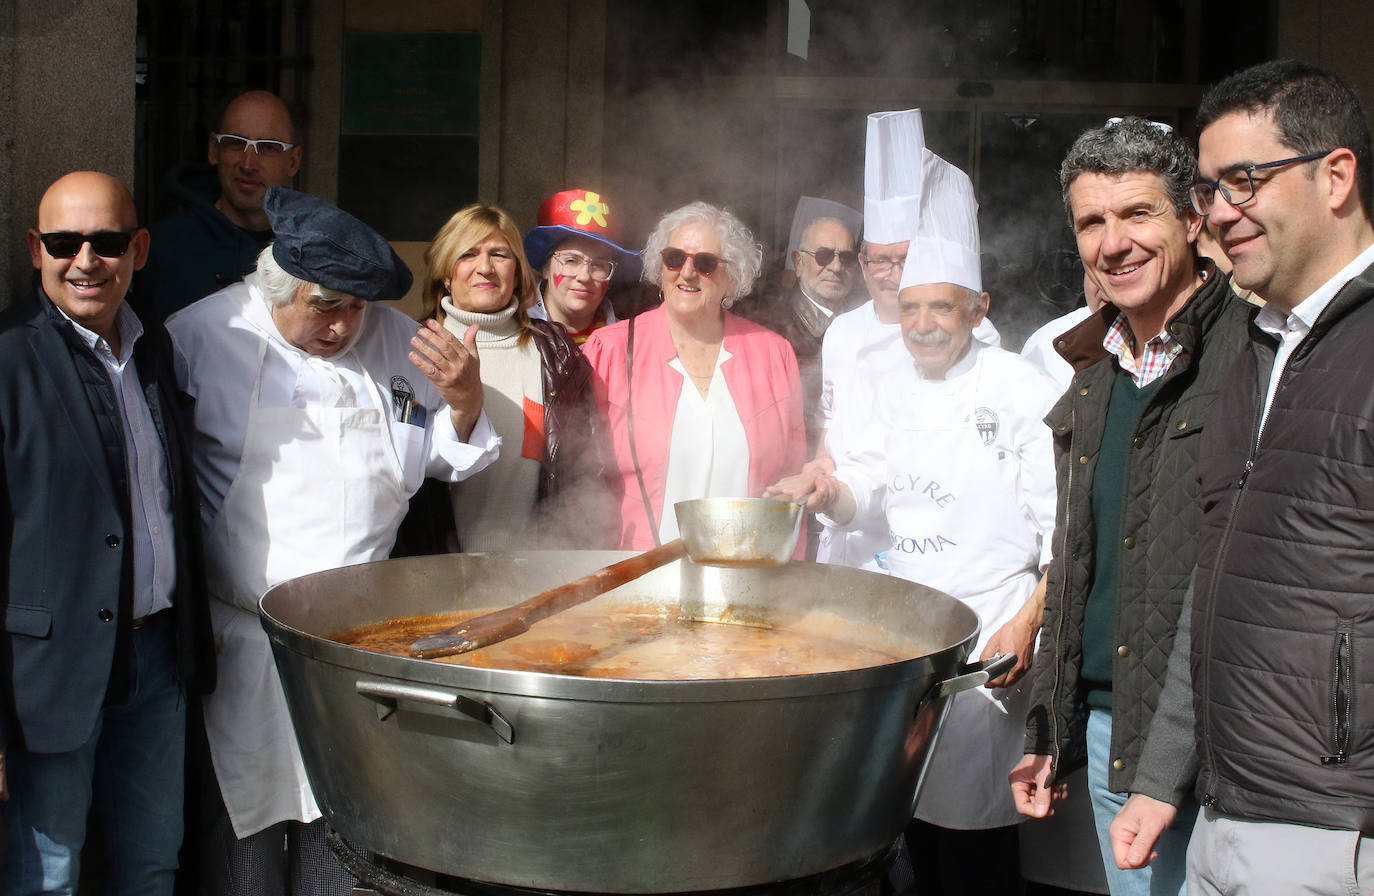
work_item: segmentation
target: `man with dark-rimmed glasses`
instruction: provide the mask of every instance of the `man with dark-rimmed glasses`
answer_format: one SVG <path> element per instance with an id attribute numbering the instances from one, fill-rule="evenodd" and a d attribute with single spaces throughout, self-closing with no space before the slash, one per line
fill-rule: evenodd
<path id="1" fill-rule="evenodd" d="M 302 162 L 302 148 L 286 103 L 270 92 L 253 90 L 232 98 L 216 121 L 207 141 L 207 163 L 182 164 L 167 176 L 164 189 L 186 209 L 152 225 L 153 249 L 132 300 L 143 319 L 163 320 L 173 312 L 238 281 L 255 267 L 258 254 L 273 238 L 262 203 L 268 187 L 290 185 Z"/>
<path id="2" fill-rule="evenodd" d="M 1358 97 L 1345 80 L 1303 62 L 1271 62 L 1237 73 L 1211 89 L 1200 106 L 1199 178 L 1190 195 L 1234 265 L 1234 283 L 1267 299 L 1230 379 L 1219 393 L 1202 436 L 1199 469 L 1204 506 L 1191 617 L 1191 664 L 1174 651 L 1168 686 L 1191 680 L 1200 766 L 1197 792 L 1204 806 L 1189 847 L 1189 893 L 1370 893 L 1374 886 L 1374 741 L 1374 669 L 1367 647 L 1374 635 L 1374 439 L 1374 229 L 1370 222 L 1370 134 Z"/>

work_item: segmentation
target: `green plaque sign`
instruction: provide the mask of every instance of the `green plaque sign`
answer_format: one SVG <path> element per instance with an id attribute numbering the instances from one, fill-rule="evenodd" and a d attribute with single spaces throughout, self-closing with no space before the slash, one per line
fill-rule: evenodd
<path id="1" fill-rule="evenodd" d="M 478 110 L 481 52 L 481 35 L 474 33 L 424 33 L 414 34 L 357 32 L 345 36 L 343 134 L 387 134 L 476 136 L 478 132 Z"/>

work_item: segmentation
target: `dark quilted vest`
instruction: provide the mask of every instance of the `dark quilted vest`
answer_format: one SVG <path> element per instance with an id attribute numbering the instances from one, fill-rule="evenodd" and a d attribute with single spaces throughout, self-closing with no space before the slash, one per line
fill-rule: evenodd
<path id="1" fill-rule="evenodd" d="M 1130 446 L 1123 501 L 1113 686 L 1112 758 L 1122 763 L 1109 771 L 1109 787 L 1116 792 L 1132 791 L 1139 759 L 1162 688 L 1183 599 L 1193 571 L 1200 510 L 1196 466 L 1201 433 L 1211 404 L 1242 348 L 1253 308 L 1233 295 L 1227 280 L 1209 266 L 1209 278 L 1166 327 L 1183 348 L 1142 413 Z M 1059 492 L 1054 549 L 1032 706 L 1028 719 L 1026 752 L 1054 755 L 1057 776 L 1064 776 L 1085 760 L 1081 669 L 1085 607 L 1094 574 L 1095 536 L 1091 488 L 1117 365 L 1101 344 L 1114 313 L 1110 308 L 1068 332 L 1056 344 L 1078 371 L 1067 391 L 1045 419 L 1054 431 Z"/>
<path id="2" fill-rule="evenodd" d="M 1289 360 L 1256 448 L 1258 412 L 1272 369 L 1277 342 L 1257 329 L 1233 379 L 1219 397 L 1203 445 L 1201 461 L 1204 513 L 1193 616 L 1192 675 L 1202 765 L 1198 795 L 1228 815 L 1374 833 L 1374 300 L 1374 271 L 1371 267 L 1339 292 Z"/>

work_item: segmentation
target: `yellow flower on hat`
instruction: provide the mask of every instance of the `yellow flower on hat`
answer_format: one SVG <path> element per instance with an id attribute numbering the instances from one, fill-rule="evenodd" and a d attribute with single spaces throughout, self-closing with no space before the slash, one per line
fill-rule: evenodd
<path id="1" fill-rule="evenodd" d="M 609 205 L 602 201 L 598 193 L 588 191 L 584 194 L 584 198 L 573 200 L 568 206 L 570 210 L 578 213 L 576 223 L 583 227 L 593 220 L 602 228 L 607 228 L 606 215 L 610 213 Z"/>

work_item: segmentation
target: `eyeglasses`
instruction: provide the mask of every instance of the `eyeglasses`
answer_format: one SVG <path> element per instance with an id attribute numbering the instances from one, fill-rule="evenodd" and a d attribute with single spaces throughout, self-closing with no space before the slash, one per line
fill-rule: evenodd
<path id="1" fill-rule="evenodd" d="M 1292 164 L 1310 162 L 1324 158 L 1335 150 L 1327 150 L 1269 162 L 1240 167 L 1226 173 L 1218 180 L 1199 179 L 1190 188 L 1189 194 L 1193 209 L 1200 215 L 1207 216 L 1215 204 L 1215 198 L 1218 193 L 1230 204 L 1237 207 L 1249 202 L 1253 198 L 1257 188 L 1253 178 L 1253 171 L 1276 168 Z"/>
<path id="2" fill-rule="evenodd" d="M 660 255 L 665 267 L 672 271 L 680 271 L 690 258 L 693 262 L 694 268 L 698 274 L 709 277 L 717 268 L 719 264 L 728 264 L 727 260 L 709 252 L 689 253 L 676 247 L 669 247 L 661 251 Z"/>
<path id="3" fill-rule="evenodd" d="M 872 257 L 864 254 L 863 260 L 874 276 L 884 276 L 895 268 L 900 271 L 904 269 L 905 257 L 894 258 L 880 257 Z"/>
<path id="4" fill-rule="evenodd" d="M 94 253 L 100 257 L 111 258 L 122 257 L 127 251 L 134 236 L 133 232 L 103 231 L 87 234 L 68 231 L 40 233 L 39 237 L 48 254 L 55 259 L 70 259 L 76 257 L 81 251 L 84 244 L 89 242 Z"/>
<path id="5" fill-rule="evenodd" d="M 264 139 L 253 140 L 232 134 L 214 134 L 213 139 L 225 151 L 237 154 L 246 153 L 250 147 L 261 157 L 274 157 L 283 154 L 289 150 L 295 148 L 296 144 L 276 140 Z"/>
<path id="6" fill-rule="evenodd" d="M 552 253 L 551 257 L 560 265 L 564 274 L 573 275 L 586 268 L 594 281 L 603 282 L 610 279 L 616 267 L 616 263 L 605 259 L 594 259 L 577 252 L 565 251 Z"/>
<path id="7" fill-rule="evenodd" d="M 858 256 L 854 250 L 837 250 L 832 247 L 823 246 L 815 250 L 798 249 L 799 251 L 812 256 L 818 266 L 824 268 L 828 266 L 838 257 L 841 266 L 846 268 L 851 267 L 857 262 Z"/>

